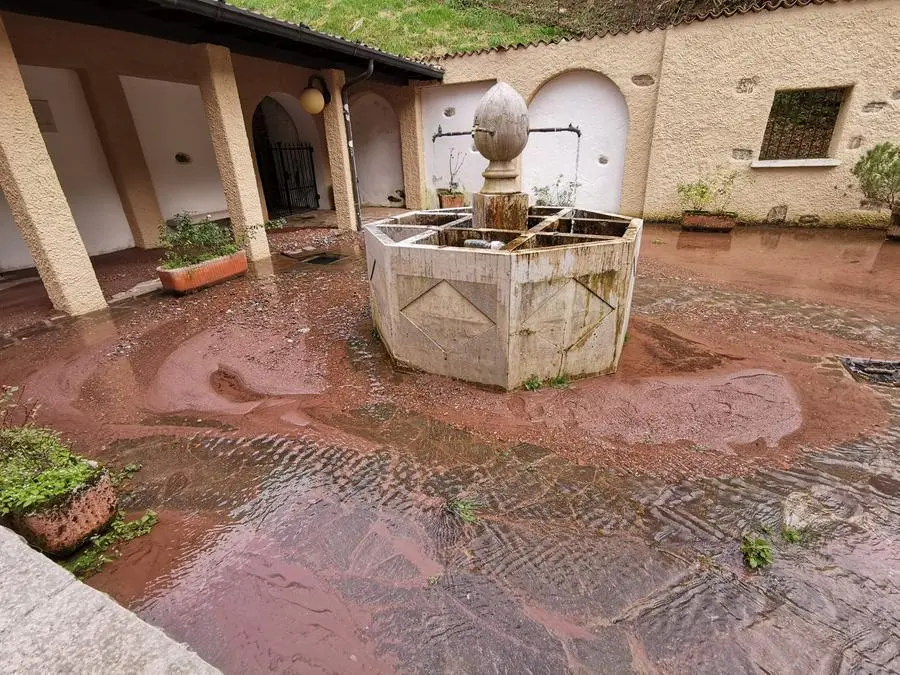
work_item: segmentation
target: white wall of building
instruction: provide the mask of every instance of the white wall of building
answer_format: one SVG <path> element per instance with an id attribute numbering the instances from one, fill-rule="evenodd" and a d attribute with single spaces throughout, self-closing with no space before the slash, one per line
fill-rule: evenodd
<path id="1" fill-rule="evenodd" d="M 199 86 L 193 85 L 125 76 L 120 76 L 154 186 L 163 218 L 169 218 L 177 213 L 187 211 L 203 214 L 221 212 L 227 209 Z M 191 158 L 190 163 L 182 164 L 175 160 L 176 153 L 185 153 Z"/>
<path id="2" fill-rule="evenodd" d="M 361 204 L 368 206 L 400 206 L 404 204 L 401 197 L 404 186 L 399 121 L 391 105 L 381 96 L 372 92 L 366 92 L 351 101 L 351 111 L 353 123 L 353 135 Z"/>
<path id="3" fill-rule="evenodd" d="M 481 174 L 487 166 L 487 162 L 475 148 L 471 136 L 461 136 L 441 137 L 432 142 L 432 137 L 439 127 L 444 131 L 471 131 L 475 110 L 481 98 L 495 82 L 488 81 L 474 83 L 429 87 L 422 90 L 423 141 L 425 146 L 426 182 L 432 207 L 437 205 L 436 189 L 447 187 L 449 179 L 449 162 L 451 150 L 456 157 L 460 153 L 465 159 L 457 178 L 464 192 L 468 194 L 481 188 L 483 181 Z"/>
<path id="4" fill-rule="evenodd" d="M 296 134 L 295 140 L 312 145 L 313 151 L 314 168 L 319 199 L 319 209 L 331 210 L 333 207 L 328 188 L 330 184 L 330 169 L 324 137 L 324 124 L 321 115 L 313 116 L 304 111 L 297 98 L 289 94 L 280 92 L 274 92 L 268 95 L 281 105 L 288 114 L 293 122 Z M 288 140 L 291 135 L 290 129 L 285 129 L 279 133 L 285 137 L 274 139 L 288 142 L 296 142 Z"/>
<path id="5" fill-rule="evenodd" d="M 563 183 L 578 182 L 575 203 L 579 207 L 611 212 L 618 211 L 621 201 L 628 127 L 628 109 L 622 93 L 610 79 L 599 73 L 581 70 L 564 73 L 547 82 L 537 93 L 529 106 L 530 128 L 577 126 L 582 130 L 581 138 L 570 132 L 532 133 L 522 159 L 522 189 L 534 195 L 534 187 L 552 185 L 561 177 Z"/>
<path id="6" fill-rule="evenodd" d="M 30 99 L 47 101 L 51 112 L 54 130 L 44 130 L 43 138 L 78 228 L 89 254 L 99 254 L 133 247 L 134 241 L 94 125 L 77 73 L 71 70 L 21 65 L 20 69 Z M 0 271 L 32 267 L 34 263 L 13 220 L 6 200 L 0 195 Z"/>

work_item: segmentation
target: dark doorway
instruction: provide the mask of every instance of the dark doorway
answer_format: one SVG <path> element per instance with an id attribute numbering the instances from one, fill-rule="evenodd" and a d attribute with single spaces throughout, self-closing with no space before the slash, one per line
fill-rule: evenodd
<path id="1" fill-rule="evenodd" d="M 255 110 L 252 122 L 253 137 L 259 174 L 270 219 L 284 217 L 319 208 L 319 195 L 317 189 L 314 165 L 313 149 L 310 144 L 302 142 L 287 111 L 271 97 L 266 97 Z"/>

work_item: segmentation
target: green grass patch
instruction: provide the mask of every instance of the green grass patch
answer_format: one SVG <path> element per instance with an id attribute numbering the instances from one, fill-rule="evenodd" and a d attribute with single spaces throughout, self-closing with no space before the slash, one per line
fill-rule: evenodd
<path id="1" fill-rule="evenodd" d="M 75 554 L 60 563 L 63 567 L 82 579 L 94 574 L 102 568 L 104 564 L 118 558 L 121 554 L 121 545 L 137 537 L 148 534 L 158 521 L 157 513 L 148 510 L 144 515 L 134 520 L 126 521 L 121 511 L 107 530 L 91 538 L 87 544 Z"/>
<path id="2" fill-rule="evenodd" d="M 570 378 L 565 375 L 560 375 L 550 379 L 548 382 L 551 387 L 555 389 L 565 389 L 569 387 L 570 383 Z"/>
<path id="3" fill-rule="evenodd" d="M 51 504 L 93 479 L 100 473 L 101 469 L 69 451 L 53 430 L 36 427 L 26 426 L 0 429 L 0 516 L 12 513 L 22 513 Z"/>
<path id="4" fill-rule="evenodd" d="M 524 382 L 524 388 L 529 391 L 536 391 L 542 387 L 542 382 L 536 375 L 532 375 L 529 379 Z"/>
<path id="5" fill-rule="evenodd" d="M 481 505 L 479 502 L 469 499 L 463 498 L 452 499 L 447 501 L 444 507 L 445 512 L 464 523 L 469 524 L 475 523 L 479 520 L 478 509 Z"/>
<path id="6" fill-rule="evenodd" d="M 232 0 L 233 4 L 279 19 L 307 25 L 314 29 L 371 45 L 391 53 L 420 58 L 436 57 L 449 53 L 554 39 L 566 35 L 563 29 L 536 23 L 458 1 L 442 2 L 430 0 Z"/>

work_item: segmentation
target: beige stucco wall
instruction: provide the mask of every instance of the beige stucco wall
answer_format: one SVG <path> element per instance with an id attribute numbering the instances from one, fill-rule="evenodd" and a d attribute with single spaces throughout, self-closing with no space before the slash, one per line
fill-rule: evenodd
<path id="1" fill-rule="evenodd" d="M 618 35 L 600 39 L 569 41 L 556 44 L 442 59 L 439 64 L 446 70 L 444 82 L 450 84 L 494 79 L 510 83 L 529 103 L 543 84 L 562 73 L 575 70 L 592 70 L 607 76 L 618 86 L 627 104 L 629 121 L 620 213 L 637 216 L 642 212 L 650 149 L 648 139 L 652 138 L 657 92 L 665 35 L 661 30 L 647 33 Z M 644 83 L 650 80 L 639 76 L 650 76 L 654 84 L 638 85 L 632 78 Z M 579 103 L 572 100 L 573 107 Z"/>
<path id="2" fill-rule="evenodd" d="M 628 105 L 629 123 L 621 212 L 630 215 L 644 214 L 645 219 L 677 218 L 681 210 L 676 191 L 677 184 L 695 179 L 701 167 L 739 171 L 740 178 L 731 207 L 747 220 L 764 220 L 772 207 L 787 204 L 789 221 L 818 219 L 822 223 L 867 224 L 886 222 L 887 213 L 859 209 L 862 197 L 849 170 L 866 149 L 880 141 L 900 139 L 900 3 L 896 0 L 855 0 L 848 2 L 762 12 L 695 23 L 668 29 L 445 58 L 439 64 L 446 69 L 445 84 L 483 81 L 487 78 L 510 82 L 529 102 L 543 83 L 564 72 L 579 69 L 594 70 L 610 78 L 620 89 Z M 775 89 L 825 87 L 852 86 L 836 128 L 832 156 L 842 163 L 834 168 L 751 169 L 750 161 L 757 159 Z M 744 78 L 757 78 L 751 93 L 738 93 L 738 82 Z M 734 160 L 732 150 L 751 150 L 752 159 Z M 631 77 L 650 75 L 655 83 L 640 87 Z M 873 102 L 885 102 L 883 109 L 868 113 L 863 108 Z"/>
<path id="3" fill-rule="evenodd" d="M 677 27 L 668 31 L 645 204 L 645 218 L 679 214 L 676 184 L 695 178 L 701 164 L 739 171 L 740 179 L 730 208 L 749 220 L 764 220 L 772 207 L 787 204 L 789 222 L 816 215 L 822 222 L 863 223 L 886 219 L 888 214 L 859 210 L 861 196 L 850 170 L 866 149 L 879 142 L 900 139 L 900 100 L 894 97 L 900 89 L 900 3 L 893 0 L 857 0 L 846 2 L 757 13 Z M 843 106 L 832 144 L 832 156 L 842 163 L 834 168 L 751 169 L 749 160 L 736 160 L 731 156 L 734 149 L 750 149 L 757 160 L 775 89 L 834 87 L 853 87 Z M 743 78 L 757 78 L 752 92 L 738 93 L 738 82 Z M 865 112 L 863 107 L 872 102 L 888 104 L 878 112 Z M 854 137 L 863 138 L 861 148 L 849 148 Z"/>

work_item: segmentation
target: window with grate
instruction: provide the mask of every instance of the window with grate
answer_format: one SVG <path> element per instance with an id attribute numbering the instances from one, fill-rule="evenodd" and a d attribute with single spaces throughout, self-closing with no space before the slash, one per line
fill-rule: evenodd
<path id="1" fill-rule="evenodd" d="M 839 112 L 847 90 L 843 87 L 822 89 L 788 90 L 776 91 L 759 155 L 760 160 L 801 159 L 812 159 L 827 158 Z"/>

